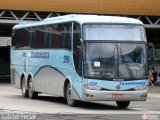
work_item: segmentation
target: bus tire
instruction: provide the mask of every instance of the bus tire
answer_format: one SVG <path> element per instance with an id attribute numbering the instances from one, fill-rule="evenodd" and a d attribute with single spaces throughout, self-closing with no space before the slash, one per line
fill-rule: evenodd
<path id="1" fill-rule="evenodd" d="M 129 106 L 130 102 L 131 101 L 116 101 L 116 103 L 119 109 L 120 108 L 127 108 Z"/>
<path id="2" fill-rule="evenodd" d="M 38 92 L 33 91 L 33 82 L 31 77 L 28 82 L 28 95 L 30 99 L 34 99 L 38 97 Z"/>
<path id="3" fill-rule="evenodd" d="M 21 86 L 22 96 L 26 98 L 28 97 L 28 90 L 26 89 L 25 78 L 23 77 L 21 82 Z"/>
<path id="4" fill-rule="evenodd" d="M 66 86 L 65 92 L 65 96 L 67 104 L 70 106 L 75 107 L 77 105 L 77 101 L 70 96 L 72 96 L 71 93 L 71 86 L 69 82 Z"/>

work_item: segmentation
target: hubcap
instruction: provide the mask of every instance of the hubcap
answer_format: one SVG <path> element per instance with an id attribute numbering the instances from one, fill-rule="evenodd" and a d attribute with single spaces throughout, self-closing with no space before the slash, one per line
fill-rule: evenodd
<path id="1" fill-rule="evenodd" d="M 22 92 L 24 95 L 25 91 L 25 81 L 23 79 L 22 86 Z"/>
<path id="2" fill-rule="evenodd" d="M 33 90 L 33 85 L 31 80 L 30 79 L 29 86 L 29 93 L 32 94 Z"/>
<path id="3" fill-rule="evenodd" d="M 68 93 L 70 99 L 71 97 L 71 88 L 69 88 Z"/>
<path id="4" fill-rule="evenodd" d="M 69 88 L 67 90 L 67 95 L 66 95 L 68 100 L 71 100 L 71 87 L 69 85 Z"/>

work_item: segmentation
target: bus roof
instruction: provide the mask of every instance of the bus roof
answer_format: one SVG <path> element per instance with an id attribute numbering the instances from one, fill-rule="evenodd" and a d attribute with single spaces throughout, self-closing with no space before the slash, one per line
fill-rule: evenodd
<path id="1" fill-rule="evenodd" d="M 143 25 L 143 24 L 140 20 L 132 18 L 123 17 L 113 16 L 109 16 L 93 15 L 84 15 L 76 14 L 78 15 L 70 14 L 72 15 L 67 15 L 61 16 L 50 18 L 45 19 L 39 22 L 31 23 L 24 22 L 20 23 L 19 24 L 14 26 L 13 29 L 16 29 L 28 27 L 44 25 L 59 23 L 75 21 L 81 24 L 88 23 L 105 23 L 122 24 L 138 24 Z"/>

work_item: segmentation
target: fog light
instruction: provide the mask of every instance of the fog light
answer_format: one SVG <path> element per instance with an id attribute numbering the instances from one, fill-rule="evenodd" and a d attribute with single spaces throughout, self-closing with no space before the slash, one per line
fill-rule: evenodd
<path id="1" fill-rule="evenodd" d="M 90 97 L 94 97 L 95 96 L 91 94 Z"/>

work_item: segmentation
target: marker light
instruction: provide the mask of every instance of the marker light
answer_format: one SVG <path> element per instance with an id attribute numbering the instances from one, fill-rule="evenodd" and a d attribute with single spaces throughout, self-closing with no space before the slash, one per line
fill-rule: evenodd
<path id="1" fill-rule="evenodd" d="M 101 87 L 97 86 L 92 86 L 86 85 L 85 88 L 89 90 L 97 90 L 97 91 L 101 90 Z"/>
<path id="2" fill-rule="evenodd" d="M 133 88 L 137 91 L 147 90 L 149 88 L 146 86 L 140 86 Z"/>

